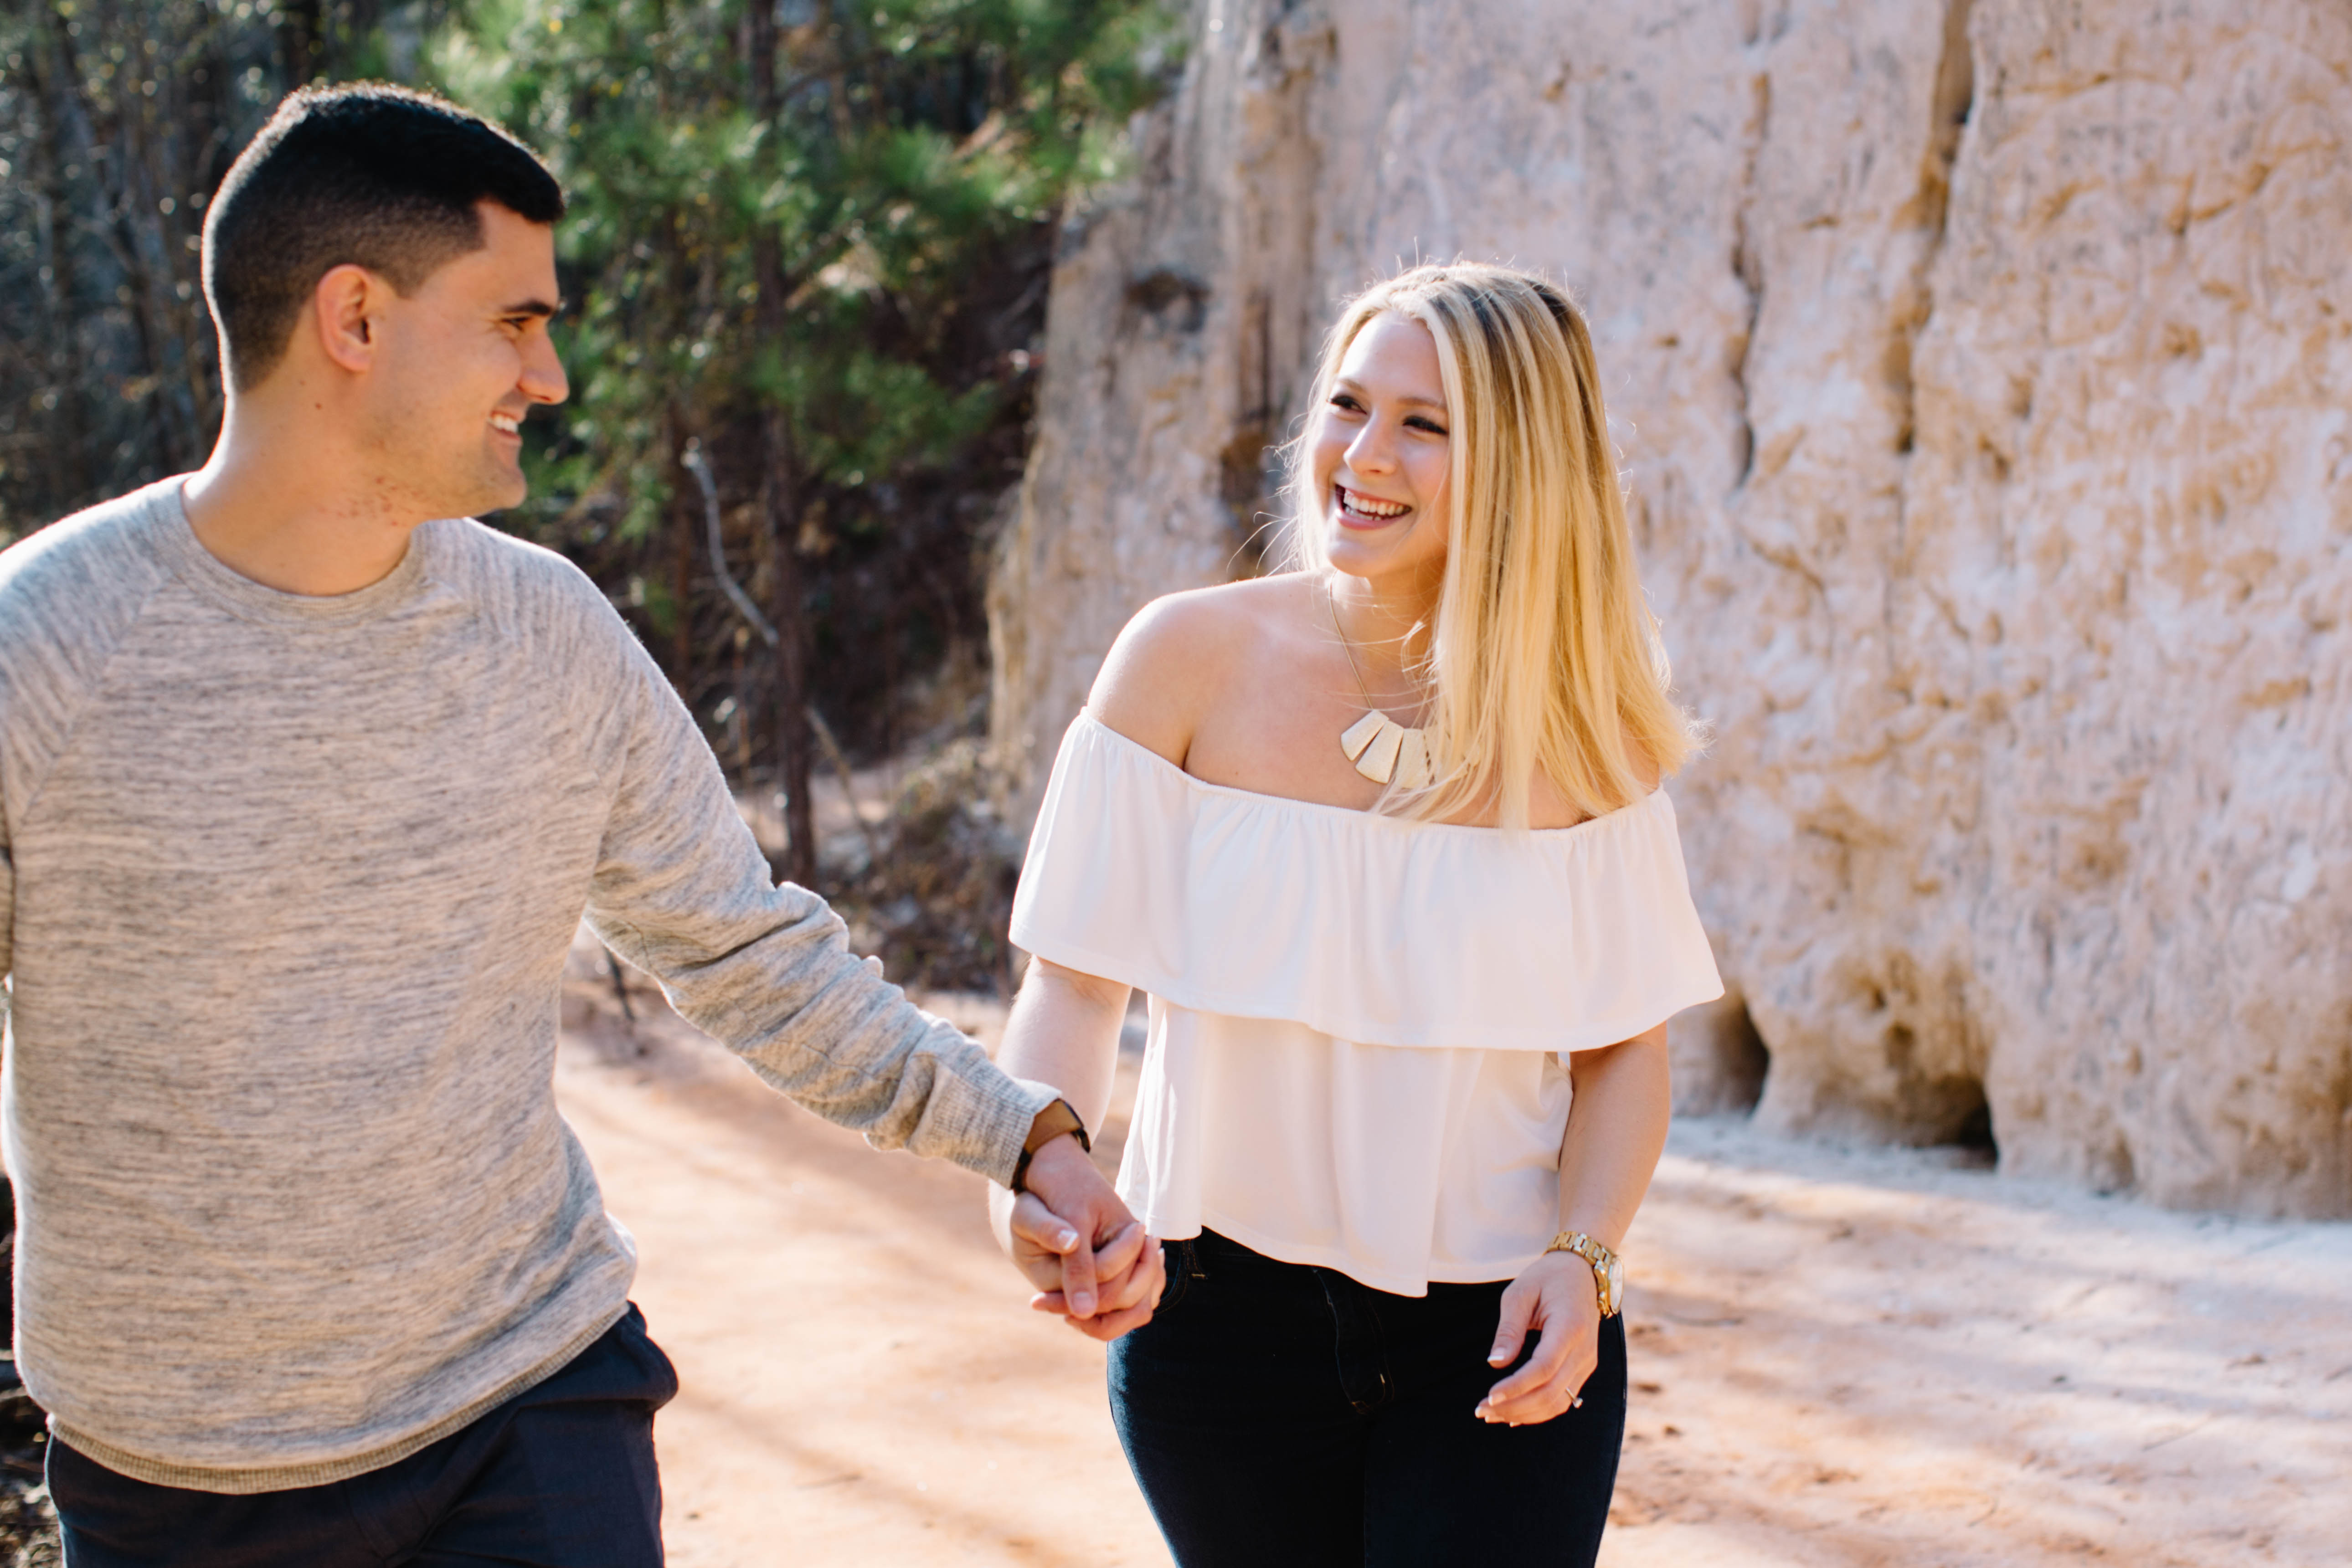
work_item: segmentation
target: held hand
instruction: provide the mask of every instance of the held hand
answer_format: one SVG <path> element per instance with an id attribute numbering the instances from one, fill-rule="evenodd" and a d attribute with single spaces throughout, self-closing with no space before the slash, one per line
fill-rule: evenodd
<path id="1" fill-rule="evenodd" d="M 1496 1384 L 1475 1412 L 1483 1420 L 1516 1426 L 1548 1422 L 1580 1402 L 1580 1391 L 1597 1365 L 1600 1311 L 1591 1266 L 1573 1253 L 1549 1253 L 1509 1286 L 1502 1298 L 1499 1325 L 1489 1364 L 1505 1367 L 1517 1357 L 1531 1329 L 1540 1336 L 1528 1363 Z"/>
<path id="2" fill-rule="evenodd" d="M 1078 1231 L 1054 1213 L 1032 1191 L 1014 1195 L 999 1189 L 992 1194 L 992 1213 L 1000 1243 L 1016 1266 L 1043 1293 L 1032 1300 L 1033 1307 L 1068 1317 L 1066 1274 L 1092 1269 L 1094 1310 L 1114 1311 L 1131 1304 L 1139 1280 L 1135 1269 L 1147 1240 L 1140 1223 L 1130 1221 L 1098 1249 L 1081 1247 Z"/>
<path id="3" fill-rule="evenodd" d="M 1030 1162 L 1025 1192 L 1016 1196 L 999 1189 L 992 1194 L 992 1212 L 1001 1244 L 1022 1272 L 1042 1289 L 1032 1307 L 1062 1316 L 1087 1336 L 1108 1342 L 1149 1320 L 1165 1280 L 1160 1253 L 1074 1138 L 1065 1135 L 1040 1148 Z"/>

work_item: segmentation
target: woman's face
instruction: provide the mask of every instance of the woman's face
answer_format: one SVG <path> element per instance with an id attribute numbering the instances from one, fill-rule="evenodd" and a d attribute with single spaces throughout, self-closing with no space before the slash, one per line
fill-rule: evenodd
<path id="1" fill-rule="evenodd" d="M 1328 559 L 1340 572 L 1369 579 L 1442 577 L 1447 539 L 1446 489 L 1449 471 L 1449 426 L 1437 347 L 1427 328 L 1408 317 L 1386 311 L 1367 321 L 1347 349 L 1328 400 L 1315 415 L 1310 438 L 1311 471 L 1322 514 Z"/>

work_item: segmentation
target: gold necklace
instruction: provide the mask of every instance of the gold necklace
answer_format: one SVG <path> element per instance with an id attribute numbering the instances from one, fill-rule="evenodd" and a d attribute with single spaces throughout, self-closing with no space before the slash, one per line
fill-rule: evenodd
<path id="1" fill-rule="evenodd" d="M 1425 730 L 1402 725 L 1373 705 L 1348 636 L 1338 615 L 1335 598 L 1327 577 L 1323 582 L 1328 610 L 1367 711 L 1339 737 L 1341 750 L 1360 774 L 1377 783 L 1410 789 L 1427 787 L 1433 774 Z"/>

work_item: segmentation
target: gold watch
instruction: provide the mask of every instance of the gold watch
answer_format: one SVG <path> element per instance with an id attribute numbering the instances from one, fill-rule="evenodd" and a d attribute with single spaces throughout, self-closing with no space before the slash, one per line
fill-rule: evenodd
<path id="1" fill-rule="evenodd" d="M 1013 1173 L 1009 1190 L 1016 1194 L 1025 1191 L 1025 1180 L 1034 1155 L 1047 1143 L 1066 1133 L 1075 1136 L 1084 1151 L 1091 1152 L 1091 1139 L 1082 1121 L 1066 1099 L 1057 1098 L 1036 1115 Z"/>
<path id="2" fill-rule="evenodd" d="M 1623 1273 L 1622 1261 L 1615 1253 L 1585 1232 L 1562 1232 L 1549 1246 L 1546 1253 L 1562 1251 L 1575 1254 L 1588 1263 L 1594 1278 L 1600 1313 L 1604 1319 L 1621 1312 L 1623 1297 Z"/>

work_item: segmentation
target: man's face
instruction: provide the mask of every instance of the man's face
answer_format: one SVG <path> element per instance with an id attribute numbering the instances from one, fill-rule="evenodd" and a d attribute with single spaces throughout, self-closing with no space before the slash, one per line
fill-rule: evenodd
<path id="1" fill-rule="evenodd" d="M 569 385 L 547 329 L 559 301 L 551 230 L 487 200 L 478 205 L 485 245 L 442 266 L 410 297 L 390 296 L 373 329 L 383 333 L 369 384 L 365 417 L 376 487 L 394 510 L 418 519 L 471 515 L 515 505 L 528 493 L 521 468 L 520 424 L 533 405 L 562 403 Z"/>

